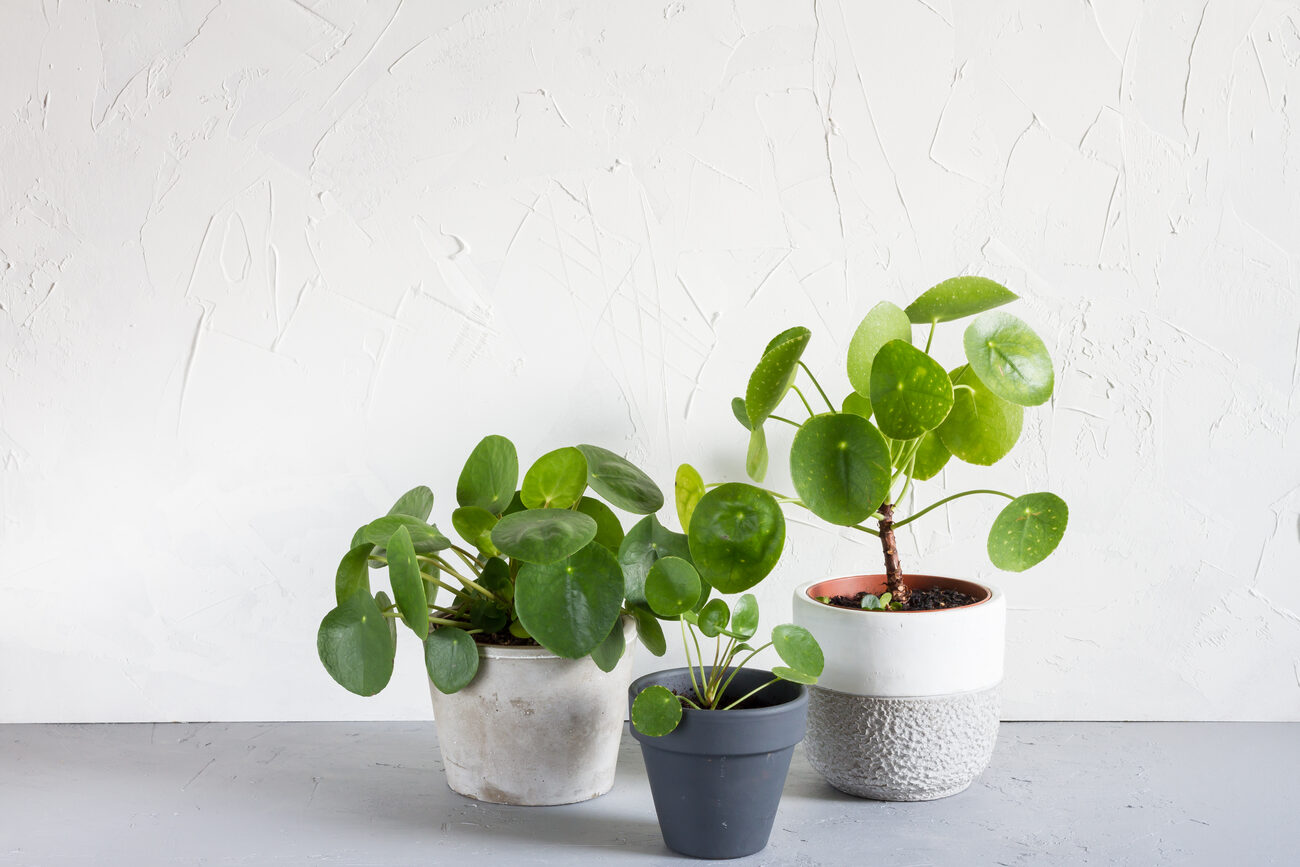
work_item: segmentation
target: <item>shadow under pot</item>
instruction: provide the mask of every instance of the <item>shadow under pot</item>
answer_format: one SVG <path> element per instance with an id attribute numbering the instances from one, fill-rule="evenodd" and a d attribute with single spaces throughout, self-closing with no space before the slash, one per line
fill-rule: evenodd
<path id="1" fill-rule="evenodd" d="M 904 575 L 909 589 L 953 589 L 975 598 L 973 605 L 926 611 L 880 611 L 836 607 L 817 601 L 819 597 L 852 596 L 863 591 L 880 596 L 885 590 L 885 575 L 860 575 L 805 583 L 794 590 L 793 621 L 811 631 L 825 652 L 826 666 L 816 686 L 811 687 L 805 753 L 811 765 L 834 787 L 854 796 L 891 801 L 918 801 L 942 798 L 964 791 L 990 764 L 999 726 L 999 685 L 1003 677 L 1006 607 L 1004 596 L 995 588 L 973 582 L 936 576 Z"/>
<path id="2" fill-rule="evenodd" d="M 676 852 L 698 858 L 717 859 L 734 858 L 758 852 L 766 846 L 771 832 L 794 748 L 804 737 L 808 703 L 807 688 L 788 681 L 778 681 L 763 689 L 744 709 L 720 710 L 684 709 L 679 727 L 665 736 L 651 737 L 630 729 L 640 743 L 660 827 L 666 845 Z M 691 695 L 692 683 L 689 669 L 679 668 L 649 674 L 634 681 L 628 691 L 629 708 L 642 689 L 660 684 L 680 695 Z M 774 679 L 768 670 L 740 669 L 724 695 L 723 705 Z"/>
<path id="3" fill-rule="evenodd" d="M 588 657 L 568 660 L 542 647 L 479 645 L 479 670 L 472 683 L 453 694 L 443 694 L 430 682 L 432 702 L 447 783 L 453 791 L 476 800 L 522 806 L 557 805 L 589 800 L 612 789 L 625 712 L 624 695 L 629 680 L 636 633 L 632 619 L 622 621 L 627 650 L 612 672 L 605 673 Z"/>

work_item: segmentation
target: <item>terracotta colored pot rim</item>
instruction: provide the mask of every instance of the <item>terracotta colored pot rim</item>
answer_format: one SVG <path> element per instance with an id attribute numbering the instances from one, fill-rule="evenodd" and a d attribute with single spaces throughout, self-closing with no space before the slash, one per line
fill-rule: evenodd
<path id="1" fill-rule="evenodd" d="M 992 588 L 975 582 L 941 576 L 904 574 L 905 583 L 912 589 L 944 589 L 962 592 L 975 598 L 976 602 L 960 607 L 917 611 L 902 611 L 889 613 L 914 615 L 935 614 L 973 608 L 986 603 L 994 597 Z M 816 602 L 819 596 L 852 595 L 864 590 L 877 596 L 885 592 L 887 575 L 882 574 L 867 574 L 827 579 L 811 584 L 806 591 L 807 597 Z M 876 613 L 860 609 L 861 614 L 871 614 Z M 856 609 L 840 608 L 844 611 L 853 611 Z"/>

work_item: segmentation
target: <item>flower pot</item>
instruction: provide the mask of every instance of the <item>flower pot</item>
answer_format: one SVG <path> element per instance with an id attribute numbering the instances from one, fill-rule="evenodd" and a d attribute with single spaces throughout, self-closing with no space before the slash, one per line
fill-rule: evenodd
<path id="1" fill-rule="evenodd" d="M 770 705 L 766 707 L 720 711 L 684 710 L 682 719 L 675 731 L 660 737 L 645 736 L 632 727 L 632 734 L 640 743 L 660 827 L 666 845 L 676 852 L 698 858 L 734 858 L 758 852 L 766 846 L 773 825 L 794 746 L 804 737 L 808 697 L 806 687 L 782 680 L 757 694 Z M 692 684 L 688 668 L 678 668 L 647 675 L 634 681 L 628 691 L 629 705 L 642 690 L 657 683 L 679 693 L 689 693 Z M 772 679 L 771 672 L 742 668 L 726 692 L 728 702 Z"/>
<path id="2" fill-rule="evenodd" d="M 625 715 L 624 696 L 630 676 L 635 629 L 630 617 L 622 623 L 628 650 L 612 672 L 602 672 L 590 658 L 565 659 L 541 647 L 479 646 L 479 671 L 469 686 L 447 696 L 429 684 L 447 783 L 455 792 L 478 800 L 511 805 L 555 805 L 590 800 L 611 790 Z"/>
<path id="3" fill-rule="evenodd" d="M 805 583 L 795 590 L 792 620 L 812 632 L 825 652 L 826 666 L 817 686 L 811 687 L 805 752 L 812 766 L 835 787 L 851 795 L 889 801 L 929 800 L 953 795 L 967 788 L 990 763 L 999 725 L 999 687 L 1003 674 L 1006 600 L 997 589 L 972 582 L 934 576 L 906 575 L 908 587 L 957 589 L 976 598 L 976 604 L 951 609 L 909 612 L 864 611 L 834 607 L 815 601 L 819 596 L 852 595 L 864 590 L 879 595 L 885 591 L 885 575 L 863 575 Z"/>

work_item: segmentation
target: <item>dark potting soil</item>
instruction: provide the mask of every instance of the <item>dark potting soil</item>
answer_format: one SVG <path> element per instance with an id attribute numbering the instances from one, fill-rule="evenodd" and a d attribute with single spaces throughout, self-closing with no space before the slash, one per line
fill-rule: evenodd
<path id="1" fill-rule="evenodd" d="M 773 703 L 765 699 L 759 694 L 749 698 L 732 709 L 757 709 L 771 707 Z M 692 688 L 682 691 L 673 689 L 673 694 L 680 699 L 688 699 L 697 704 L 700 704 Z M 735 696 L 726 696 L 718 705 L 724 707 L 734 700 Z M 684 709 L 691 707 L 683 702 Z"/>
<path id="2" fill-rule="evenodd" d="M 977 600 L 972 596 L 952 589 L 923 589 L 911 591 L 907 604 L 899 611 L 922 611 L 955 608 L 974 604 Z M 861 603 L 867 593 L 863 591 L 852 596 L 838 595 L 830 598 L 830 604 L 837 607 L 856 609 L 861 609 Z"/>
<path id="3" fill-rule="evenodd" d="M 539 643 L 530 638 L 519 638 L 507 632 L 489 634 L 478 633 L 472 636 L 476 642 L 483 645 L 497 646 L 540 647 Z"/>

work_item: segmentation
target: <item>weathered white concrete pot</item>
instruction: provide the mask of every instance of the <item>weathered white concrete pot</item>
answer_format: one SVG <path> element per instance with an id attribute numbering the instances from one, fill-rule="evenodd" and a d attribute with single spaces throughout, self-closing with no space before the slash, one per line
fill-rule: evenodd
<path id="1" fill-rule="evenodd" d="M 447 783 L 453 791 L 477 800 L 512 805 L 554 805 L 590 800 L 611 790 L 624 720 L 635 638 L 635 626 L 629 617 L 623 624 L 627 650 L 614 671 L 603 673 L 590 658 L 568 660 L 540 647 L 479 646 L 480 668 L 472 683 L 455 694 L 445 695 L 429 684 Z"/>
<path id="2" fill-rule="evenodd" d="M 805 752 L 812 766 L 838 789 L 857 796 L 890 801 L 932 800 L 963 792 L 988 766 L 996 740 L 999 722 L 999 685 L 1003 677 L 1006 609 L 1004 596 L 994 587 L 936 576 L 906 575 L 909 588 L 955 588 L 980 600 L 962 608 L 912 612 L 861 611 L 820 604 L 815 597 L 884 592 L 884 575 L 866 575 L 804 583 L 794 591 L 793 620 L 813 633 L 825 653 L 826 669 L 811 691 Z"/>

